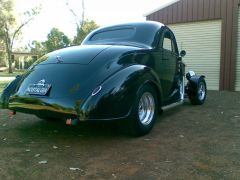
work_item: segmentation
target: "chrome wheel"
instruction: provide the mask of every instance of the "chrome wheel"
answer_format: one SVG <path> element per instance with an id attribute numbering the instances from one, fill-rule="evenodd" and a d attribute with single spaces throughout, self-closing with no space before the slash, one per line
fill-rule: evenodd
<path id="1" fill-rule="evenodd" d="M 193 82 L 192 85 L 189 81 L 187 85 L 188 86 L 188 90 L 190 89 L 190 91 L 188 91 L 188 94 L 190 101 L 193 105 L 200 105 L 204 104 L 205 100 L 206 100 L 207 92 L 207 85 L 205 80 L 204 77 L 200 77 L 197 82 Z M 193 87 L 196 86 L 197 86 L 197 88 Z"/>
<path id="2" fill-rule="evenodd" d="M 144 125 L 149 125 L 153 119 L 155 111 L 155 105 L 154 98 L 152 94 L 148 92 L 145 92 L 141 97 L 139 102 L 138 109 L 138 115 L 140 122 Z"/>
<path id="3" fill-rule="evenodd" d="M 206 87 L 204 82 L 200 82 L 199 85 L 198 92 L 198 96 L 199 100 L 202 100 L 200 101 L 204 100 L 206 93 Z"/>
<path id="4" fill-rule="evenodd" d="M 157 94 L 155 89 L 151 86 L 147 84 L 145 84 L 137 91 L 136 96 L 131 113 L 128 120 L 129 130 L 133 135 L 141 136 L 146 134 L 150 132 L 153 127 L 157 117 L 158 103 Z"/>

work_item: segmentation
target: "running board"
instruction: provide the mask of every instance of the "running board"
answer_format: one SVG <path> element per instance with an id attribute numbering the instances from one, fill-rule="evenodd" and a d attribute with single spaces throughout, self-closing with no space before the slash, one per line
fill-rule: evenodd
<path id="1" fill-rule="evenodd" d="M 184 102 L 182 99 L 181 101 L 174 103 L 171 104 L 166 106 L 163 106 L 161 109 L 164 111 L 168 110 L 172 108 L 183 104 Z"/>

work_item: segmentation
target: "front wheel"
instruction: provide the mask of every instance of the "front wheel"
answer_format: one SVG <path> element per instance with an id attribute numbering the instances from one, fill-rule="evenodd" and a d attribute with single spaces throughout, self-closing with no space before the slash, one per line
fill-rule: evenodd
<path id="1" fill-rule="evenodd" d="M 148 85 L 144 85 L 139 91 L 135 100 L 131 114 L 129 122 L 130 127 L 132 134 L 139 136 L 141 136 L 146 134 L 150 132 L 153 127 L 157 117 L 158 108 L 158 104 L 157 97 L 155 89 Z"/>
<path id="2" fill-rule="evenodd" d="M 204 104 L 206 98 L 207 92 L 207 88 L 206 83 L 204 78 L 200 78 L 197 85 L 196 92 L 193 94 L 189 95 L 190 102 L 194 105 L 200 105 Z"/>

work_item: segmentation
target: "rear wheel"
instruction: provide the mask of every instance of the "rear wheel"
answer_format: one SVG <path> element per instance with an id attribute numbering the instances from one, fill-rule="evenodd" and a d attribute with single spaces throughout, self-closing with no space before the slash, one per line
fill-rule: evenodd
<path id="1" fill-rule="evenodd" d="M 194 95 L 189 95 L 190 102 L 194 105 L 200 105 L 204 103 L 206 98 L 207 92 L 207 90 L 206 83 L 204 78 L 200 78 L 197 85 L 196 93 L 192 94 Z"/>
<path id="2" fill-rule="evenodd" d="M 151 131 L 156 120 L 156 119 L 158 112 L 158 104 L 157 97 L 155 89 L 148 85 L 144 85 L 140 90 L 138 93 L 134 103 L 129 122 L 131 133 L 135 135 L 140 136 L 144 135 Z"/>

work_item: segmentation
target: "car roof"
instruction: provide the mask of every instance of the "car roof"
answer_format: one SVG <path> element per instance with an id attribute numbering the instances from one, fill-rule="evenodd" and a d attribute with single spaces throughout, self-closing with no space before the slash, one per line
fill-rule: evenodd
<path id="1" fill-rule="evenodd" d="M 121 27 L 121 28 L 124 27 L 135 27 L 140 28 L 144 26 L 145 28 L 146 26 L 153 29 L 158 29 L 165 25 L 159 22 L 153 21 L 140 21 L 138 22 L 132 22 L 117 24 L 112 25 L 98 28 L 97 31 L 107 30 L 109 29 L 113 29 Z"/>
<path id="2" fill-rule="evenodd" d="M 140 22 L 132 22 L 119 24 L 102 27 L 99 28 L 94 31 L 88 35 L 85 39 L 82 44 L 84 45 L 87 44 L 93 44 L 96 42 L 91 42 L 91 37 L 92 37 L 97 34 L 103 32 L 111 31 L 119 29 L 130 28 L 134 28 L 136 31 L 135 36 L 127 39 L 126 39 L 123 41 L 136 42 L 151 47 L 155 46 L 154 41 L 155 41 L 155 37 L 158 31 L 163 27 L 165 27 L 165 25 L 159 22 L 151 21 L 142 21 Z M 118 40 L 117 42 L 122 42 L 123 40 L 122 38 L 122 40 Z"/>

